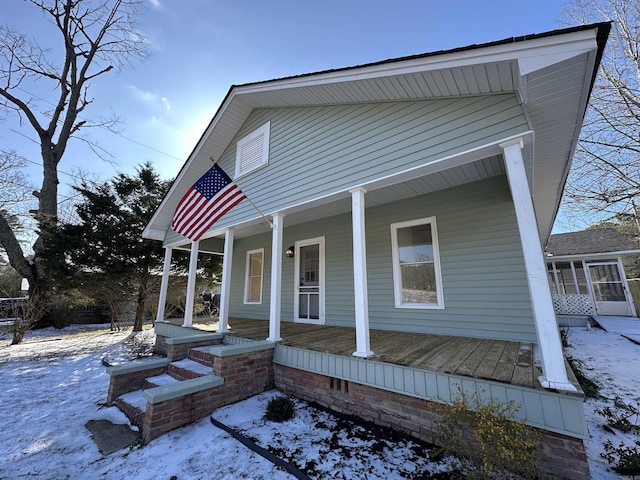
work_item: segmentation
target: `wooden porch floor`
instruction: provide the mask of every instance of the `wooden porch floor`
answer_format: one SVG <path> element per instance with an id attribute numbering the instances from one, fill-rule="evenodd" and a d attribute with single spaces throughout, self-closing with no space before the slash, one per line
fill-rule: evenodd
<path id="1" fill-rule="evenodd" d="M 371 360 L 397 364 L 416 368 L 490 380 L 533 388 L 542 389 L 537 379 L 542 373 L 541 369 L 535 365 L 533 344 L 452 336 L 409 333 L 381 330 L 370 330 L 371 349 L 376 354 Z M 305 349 L 338 355 L 351 356 L 356 349 L 354 328 L 282 322 L 281 327 L 282 344 Z M 263 340 L 268 337 L 269 321 L 233 318 L 229 320 L 230 334 L 240 337 L 255 340 Z M 218 326 L 215 319 L 194 318 L 194 327 L 207 330 L 217 330 Z M 567 365 L 568 377 L 578 386 L 574 374 Z"/>

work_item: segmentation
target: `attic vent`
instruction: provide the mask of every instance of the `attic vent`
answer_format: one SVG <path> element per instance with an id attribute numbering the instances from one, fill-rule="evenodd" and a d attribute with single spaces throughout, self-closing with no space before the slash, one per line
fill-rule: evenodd
<path id="1" fill-rule="evenodd" d="M 264 165 L 268 165 L 269 140 L 270 132 L 270 122 L 267 122 L 259 128 L 242 138 L 237 144 L 236 167 L 236 178 L 246 174 Z"/>

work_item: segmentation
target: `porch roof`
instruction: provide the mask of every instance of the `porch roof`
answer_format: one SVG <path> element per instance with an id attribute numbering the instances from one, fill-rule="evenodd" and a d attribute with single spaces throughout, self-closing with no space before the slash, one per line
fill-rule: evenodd
<path id="1" fill-rule="evenodd" d="M 181 197 L 211 165 L 211 158 L 219 160 L 253 110 L 257 108 L 308 106 L 433 99 L 480 95 L 515 93 L 526 108 L 533 134 L 527 136 L 524 155 L 529 168 L 541 240 L 546 239 L 553 223 L 573 154 L 594 78 L 610 25 L 606 23 L 513 38 L 491 43 L 395 59 L 369 64 L 231 87 L 225 99 L 179 173 L 162 203 L 144 230 L 142 237 L 164 241 L 176 206 Z M 407 179 L 398 177 L 379 185 L 360 185 L 370 191 L 380 187 L 380 194 L 397 194 L 396 188 Z M 491 159 L 501 152 L 497 145 L 486 145 L 482 156 L 476 156 L 473 160 Z M 337 198 L 317 198 L 306 207 L 339 206 Z M 288 216 L 287 222 L 290 226 L 294 217 Z M 420 175 L 433 175 L 428 169 Z M 257 214 L 254 222 L 261 222 Z M 267 215 L 278 213 L 266 211 Z"/>

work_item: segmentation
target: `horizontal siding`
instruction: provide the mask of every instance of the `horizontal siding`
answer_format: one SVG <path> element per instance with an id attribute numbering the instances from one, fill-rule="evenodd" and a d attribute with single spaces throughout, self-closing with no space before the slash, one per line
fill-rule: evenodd
<path id="1" fill-rule="evenodd" d="M 370 328 L 530 342 L 537 341 L 515 216 L 506 178 L 501 176 L 377 207 L 366 209 L 367 256 Z M 436 216 L 441 260 L 445 309 L 440 310 L 398 309 L 394 308 L 390 223 Z M 354 327 L 354 316 L 351 217 L 345 214 L 293 226 L 284 228 L 284 246 L 289 246 L 300 240 L 324 236 L 326 252 L 326 324 Z M 232 282 L 231 316 L 268 319 L 271 235 L 265 234 L 236 241 L 234 252 Z M 265 285 L 262 305 L 242 305 L 246 250 L 265 247 Z M 282 321 L 293 320 L 294 260 L 283 256 L 282 307 Z"/>
<path id="2" fill-rule="evenodd" d="M 346 190 L 354 185 L 363 184 L 438 160 L 528 130 L 526 119 L 515 96 L 509 94 L 423 101 L 395 102 L 354 105 L 338 105 L 297 108 L 259 109 L 254 111 L 229 147 L 218 161 L 227 172 L 235 172 L 236 141 L 266 122 L 271 121 L 271 134 L 268 165 L 239 179 L 238 184 L 259 208 L 267 213 L 279 211 L 291 205 L 298 204 Z M 226 215 L 217 227 L 239 223 L 256 215 L 255 210 L 245 201 Z"/>
<path id="3" fill-rule="evenodd" d="M 464 335 L 522 341 L 537 341 L 515 216 L 505 176 L 490 179 L 379 207 L 367 211 L 367 242 L 370 318 L 371 328 L 376 328 L 439 334 Z M 392 277 L 390 223 L 436 216 L 443 282 L 444 310 L 394 309 Z"/>

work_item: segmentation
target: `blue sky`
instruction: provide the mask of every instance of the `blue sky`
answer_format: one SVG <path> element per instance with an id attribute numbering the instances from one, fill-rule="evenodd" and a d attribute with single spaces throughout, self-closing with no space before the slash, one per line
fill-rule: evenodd
<path id="1" fill-rule="evenodd" d="M 95 100 L 84 116 L 94 119 L 115 112 L 122 121 L 120 136 L 97 128 L 88 133 L 91 139 L 113 154 L 112 163 L 102 161 L 79 141 L 71 142 L 60 166 L 62 172 L 74 172 L 79 168 L 105 181 L 118 172 L 133 173 L 136 166 L 149 159 L 164 178 L 171 179 L 176 175 L 232 84 L 240 84 L 464 46 L 561 28 L 559 18 L 564 2 L 549 0 L 422 1 L 416 0 L 327 0 L 314 2 L 303 0 L 148 0 L 140 21 L 140 28 L 149 41 L 152 55 L 148 60 L 122 72 L 111 72 L 92 82 L 91 93 Z M 55 32 L 43 23 L 41 15 L 21 0 L 3 0 L 0 9 L 0 22 L 37 38 L 46 46 Z M 0 117 L 0 149 L 12 149 L 32 161 L 39 162 L 37 145 L 28 139 L 34 137 L 32 130 L 18 127 L 12 116 Z M 39 168 L 29 169 L 34 183 L 40 183 Z M 72 178 L 61 174 L 62 185 L 72 184 Z M 47 90 L 38 90 L 38 95 L 47 96 Z"/>

